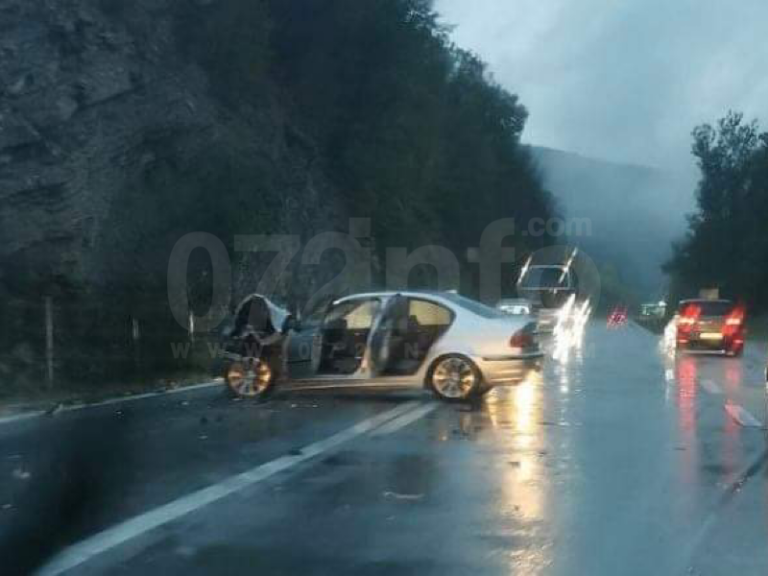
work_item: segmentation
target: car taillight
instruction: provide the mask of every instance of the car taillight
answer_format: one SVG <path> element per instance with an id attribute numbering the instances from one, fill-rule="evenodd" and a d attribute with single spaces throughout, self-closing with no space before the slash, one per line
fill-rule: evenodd
<path id="1" fill-rule="evenodd" d="M 723 326 L 723 334 L 727 336 L 731 336 L 737 333 L 743 325 L 745 318 L 745 310 L 741 307 L 737 307 L 727 316 Z"/>
<path id="2" fill-rule="evenodd" d="M 533 347 L 534 343 L 534 339 L 532 335 L 528 330 L 522 330 L 517 332 L 511 337 L 510 342 L 510 346 L 513 348 L 521 348 L 521 349 Z"/>
<path id="3" fill-rule="evenodd" d="M 683 310 L 678 322 L 678 328 L 684 332 L 689 331 L 695 325 L 699 318 L 701 313 L 701 307 L 694 305 L 689 305 Z"/>

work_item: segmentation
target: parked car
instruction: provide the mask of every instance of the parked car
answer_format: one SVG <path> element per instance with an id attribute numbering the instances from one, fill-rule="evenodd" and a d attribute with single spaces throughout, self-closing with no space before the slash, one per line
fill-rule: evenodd
<path id="1" fill-rule="evenodd" d="M 693 299 L 681 301 L 674 322 L 677 351 L 717 353 L 740 357 L 743 353 L 746 334 L 744 308 L 728 300 Z"/>
<path id="2" fill-rule="evenodd" d="M 520 298 L 512 298 L 510 299 L 501 299 L 496 305 L 496 309 L 509 315 L 524 316 L 530 316 L 533 312 L 533 304 L 528 300 Z"/>
<path id="3" fill-rule="evenodd" d="M 459 401 L 481 396 L 495 386 L 517 384 L 540 367 L 543 356 L 535 337 L 535 324 L 526 318 L 509 316 L 491 307 L 453 293 L 423 292 L 374 292 L 337 299 L 318 314 L 300 323 L 265 298 L 256 311 L 272 325 L 256 332 L 250 328 L 240 331 L 252 340 L 254 354 L 242 344 L 242 335 L 225 365 L 224 376 L 231 391 L 239 396 L 258 398 L 267 394 L 276 386 L 283 388 L 320 387 L 403 388 L 426 387 L 443 400 Z"/>

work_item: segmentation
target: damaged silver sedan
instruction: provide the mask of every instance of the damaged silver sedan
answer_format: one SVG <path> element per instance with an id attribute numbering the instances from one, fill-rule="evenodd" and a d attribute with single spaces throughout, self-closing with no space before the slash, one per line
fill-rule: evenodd
<path id="1" fill-rule="evenodd" d="M 302 323 L 264 296 L 253 295 L 245 299 L 235 311 L 224 370 L 227 386 L 236 396 L 258 398 L 266 396 L 278 385 L 281 389 L 350 387 L 391 389 L 421 387 L 429 389 L 439 398 L 448 401 L 463 401 L 482 396 L 495 386 L 518 384 L 540 368 L 543 356 L 535 336 L 535 324 L 522 317 L 510 316 L 478 302 L 453 293 L 433 292 L 373 292 L 340 298 Z"/>

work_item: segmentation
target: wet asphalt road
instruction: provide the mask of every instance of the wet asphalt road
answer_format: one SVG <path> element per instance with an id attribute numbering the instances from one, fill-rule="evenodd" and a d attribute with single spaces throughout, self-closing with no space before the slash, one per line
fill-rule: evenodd
<path id="1" fill-rule="evenodd" d="M 43 573 L 98 574 L 376 574 L 719 575 L 768 573 L 768 480 L 765 451 L 764 345 L 751 342 L 744 359 L 697 357 L 667 358 L 660 349 L 659 338 L 633 325 L 610 330 L 596 320 L 589 325 L 581 347 L 562 350 L 549 359 L 542 379 L 491 393 L 478 407 L 443 405 L 420 393 L 309 392 L 282 394 L 261 405 L 229 401 L 217 387 L 0 425 L 0 574 L 12 574 L 27 556 L 69 545 Z"/>

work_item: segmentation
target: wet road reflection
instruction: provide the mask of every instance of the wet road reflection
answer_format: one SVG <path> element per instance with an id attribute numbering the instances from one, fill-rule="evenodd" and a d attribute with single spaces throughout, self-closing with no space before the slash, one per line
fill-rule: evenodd
<path id="1" fill-rule="evenodd" d="M 698 382 L 697 371 L 698 367 L 694 358 L 690 357 L 682 357 L 676 363 L 676 372 L 675 382 L 677 385 L 677 403 L 679 414 L 679 422 L 681 431 L 684 439 L 691 441 L 695 440 L 696 430 L 696 402 L 698 386 Z"/>
<path id="2" fill-rule="evenodd" d="M 571 296 L 558 315 L 551 340 L 551 357 L 560 364 L 567 365 L 572 355 L 582 349 L 585 331 L 591 315 L 591 310 L 589 301 L 577 303 L 575 296 Z"/>
<path id="3" fill-rule="evenodd" d="M 673 381 L 667 384 L 677 384 L 676 391 L 676 397 L 680 442 L 678 449 L 680 456 L 680 469 L 682 486 L 683 490 L 695 489 L 699 481 L 698 469 L 699 465 L 699 445 L 697 439 L 697 365 L 694 358 L 684 357 L 678 360 L 675 366 Z"/>
<path id="4" fill-rule="evenodd" d="M 738 397 L 755 377 L 740 359 L 682 355 L 674 357 L 654 353 L 656 338 L 634 326 L 606 331 L 593 323 L 579 339 L 552 339 L 545 344 L 551 358 L 541 379 L 512 389 L 499 390 L 490 397 L 484 408 L 493 427 L 504 434 L 512 454 L 513 467 L 502 474 L 503 511 L 511 511 L 526 528 L 525 534 L 540 544 L 515 552 L 514 559 L 527 558 L 525 571 L 516 563 L 511 573 L 570 574 L 574 564 L 584 569 L 581 573 L 620 573 L 627 568 L 627 558 L 643 558 L 645 568 L 632 573 L 664 573 L 684 562 L 678 557 L 723 496 L 735 486 L 756 452 L 755 441 L 722 407 L 728 397 Z M 569 525 L 577 531 L 565 537 L 572 547 L 551 547 L 547 537 L 554 525 L 556 532 Z M 586 534 L 579 533 L 580 526 L 588 526 Z M 759 517 L 768 506 L 762 501 Z M 567 341 L 571 343 L 565 351 L 561 344 Z"/>
<path id="5" fill-rule="evenodd" d="M 172 534 L 185 548 L 160 542 L 151 552 L 127 559 L 104 557 L 104 566 L 120 566 L 125 574 L 296 573 L 371 574 L 389 573 L 590 576 L 668 574 L 768 574 L 768 551 L 759 555 L 768 539 L 766 478 L 761 471 L 745 484 L 739 476 L 766 449 L 761 431 L 744 428 L 726 413 L 724 405 L 758 389 L 759 366 L 732 359 L 658 354 L 658 337 L 629 324 L 610 328 L 594 320 L 576 337 L 545 339 L 546 368 L 517 387 L 500 387 L 472 406 L 432 403 L 418 392 L 377 398 L 381 404 L 425 404 L 430 410 L 405 425 L 355 438 L 289 474 L 281 474 L 238 496 L 207 508 L 158 536 Z M 371 396 L 334 394 L 279 398 L 246 414 L 234 403 L 221 408 L 220 441 L 210 453 L 200 450 L 197 462 L 211 462 L 211 452 L 250 463 L 258 456 L 264 462 L 301 452 L 300 447 L 339 433 L 341 416 L 349 419 L 350 427 L 373 408 Z M 288 424 L 279 436 L 260 428 L 248 436 L 260 416 Z M 198 438 L 200 413 L 195 413 L 180 435 Z M 157 451 L 162 457 L 182 451 L 178 441 Z M 724 525 L 720 522 L 732 501 L 741 506 Z M 190 478 L 209 472 L 202 466 L 181 469 Z M 209 440 L 194 445 L 209 446 L 219 428 L 205 424 Z M 173 468 L 158 475 L 153 485 L 161 486 Z"/>
<path id="6" fill-rule="evenodd" d="M 485 410 L 492 426 L 504 435 L 509 457 L 499 479 L 500 511 L 510 521 L 519 526 L 514 535 L 530 543 L 526 546 L 510 550 L 506 554 L 509 560 L 511 573 L 540 574 L 546 573 L 553 557 L 551 548 L 546 537 L 541 534 L 542 524 L 551 518 L 552 511 L 549 506 L 549 493 L 545 460 L 542 456 L 545 452 L 546 439 L 542 437 L 543 403 L 543 379 L 537 378 L 510 389 L 498 390 L 488 399 Z"/>
<path id="7" fill-rule="evenodd" d="M 762 446 L 762 435 L 758 428 L 746 427 L 744 422 L 736 419 L 741 413 L 757 421 L 763 420 L 764 393 L 760 381 L 762 376 L 748 358 L 729 358 L 716 355 L 676 353 L 668 333 L 660 338 L 660 350 L 665 369 L 668 403 L 676 409 L 680 436 L 680 466 L 683 489 L 697 488 L 702 490 L 708 486 L 715 486 L 722 490 L 737 484 L 754 458 L 754 452 Z"/>
<path id="8" fill-rule="evenodd" d="M 562 553 L 552 536 L 560 522 L 570 522 L 570 504 L 563 505 L 562 493 L 572 488 L 571 481 L 581 466 L 574 458 L 573 444 L 577 441 L 570 429 L 579 422 L 578 407 L 573 405 L 572 397 L 580 393 L 583 386 L 583 370 L 586 357 L 584 343 L 586 325 L 582 324 L 544 338 L 542 343 L 550 359 L 542 373 L 532 373 L 528 380 L 515 387 L 497 389 L 488 395 L 480 411 L 473 415 L 476 423 L 483 422 L 489 427 L 485 440 L 503 448 L 505 461 L 500 465 L 498 481 L 498 511 L 513 528 L 508 529 L 517 545 L 508 548 L 504 553 L 509 562 L 509 573 L 532 575 L 559 572 L 555 565 Z"/>

